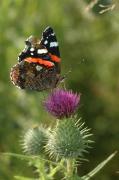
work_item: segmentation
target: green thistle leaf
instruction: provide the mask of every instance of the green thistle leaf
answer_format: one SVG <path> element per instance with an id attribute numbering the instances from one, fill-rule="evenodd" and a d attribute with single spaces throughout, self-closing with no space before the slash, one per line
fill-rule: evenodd
<path id="1" fill-rule="evenodd" d="M 82 180 L 87 180 L 92 179 L 92 177 L 98 173 L 111 159 L 117 154 L 117 151 L 115 152 L 109 156 L 109 157 L 99 164 L 99 165 L 86 175 L 82 177 Z"/>
<path id="2" fill-rule="evenodd" d="M 13 177 L 17 180 L 39 180 L 35 178 L 31 178 L 20 176 L 15 176 Z"/>

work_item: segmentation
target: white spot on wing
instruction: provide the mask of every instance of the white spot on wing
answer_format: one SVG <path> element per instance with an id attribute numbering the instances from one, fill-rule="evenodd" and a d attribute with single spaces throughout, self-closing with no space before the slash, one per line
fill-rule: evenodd
<path id="1" fill-rule="evenodd" d="M 37 71 L 39 71 L 43 68 L 41 66 L 37 65 L 36 68 Z"/>
<path id="2" fill-rule="evenodd" d="M 34 48 L 30 48 L 30 50 L 32 53 L 35 49 Z"/>
<path id="3" fill-rule="evenodd" d="M 35 54 L 31 53 L 29 54 L 33 55 Z"/>
<path id="4" fill-rule="evenodd" d="M 54 34 L 56 33 L 51 33 L 52 36 L 56 35 Z"/>
<path id="5" fill-rule="evenodd" d="M 51 42 L 50 45 L 50 47 L 58 47 L 58 42 Z"/>
<path id="6" fill-rule="evenodd" d="M 48 52 L 47 49 L 38 49 L 37 52 L 39 54 L 43 54 Z"/>
<path id="7" fill-rule="evenodd" d="M 45 45 L 49 43 L 48 42 L 46 39 L 44 42 Z"/>

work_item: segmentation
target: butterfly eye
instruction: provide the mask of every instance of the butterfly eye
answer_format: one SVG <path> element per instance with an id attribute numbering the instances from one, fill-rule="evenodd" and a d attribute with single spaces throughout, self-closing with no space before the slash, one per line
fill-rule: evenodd
<path id="1" fill-rule="evenodd" d="M 26 40 L 25 43 L 27 46 L 31 46 L 31 42 L 28 41 L 30 40 Z"/>

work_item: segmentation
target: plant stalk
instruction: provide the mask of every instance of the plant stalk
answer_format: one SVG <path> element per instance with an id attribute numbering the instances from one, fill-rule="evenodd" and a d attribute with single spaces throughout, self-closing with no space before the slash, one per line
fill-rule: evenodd
<path id="1" fill-rule="evenodd" d="M 67 159 L 67 177 L 72 177 L 73 176 L 74 168 L 74 159 Z"/>

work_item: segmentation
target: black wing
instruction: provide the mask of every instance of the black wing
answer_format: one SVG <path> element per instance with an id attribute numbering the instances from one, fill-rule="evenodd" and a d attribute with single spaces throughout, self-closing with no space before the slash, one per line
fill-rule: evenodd
<path id="1" fill-rule="evenodd" d="M 57 55 L 55 56 L 60 57 L 59 47 L 57 39 L 55 34 L 52 28 L 51 27 L 47 27 L 43 32 L 41 42 L 47 49 L 49 53 L 50 52 L 52 55 Z"/>

